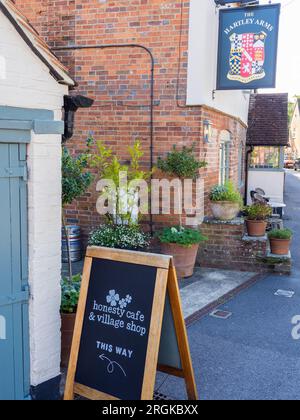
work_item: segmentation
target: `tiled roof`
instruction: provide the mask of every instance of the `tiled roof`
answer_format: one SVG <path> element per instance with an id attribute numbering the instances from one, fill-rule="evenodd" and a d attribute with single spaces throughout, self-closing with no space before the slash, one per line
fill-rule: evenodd
<path id="1" fill-rule="evenodd" d="M 31 49 L 38 57 L 49 69 L 52 76 L 60 83 L 71 86 L 75 86 L 75 82 L 68 73 L 68 70 L 51 51 L 48 46 L 30 23 L 28 19 L 18 10 L 12 1 L 8 0 L 0 0 L 0 9 L 13 25 L 23 39 Z"/>
<path id="2" fill-rule="evenodd" d="M 255 94 L 251 95 L 250 100 L 249 116 L 248 123 L 247 144 L 254 146 L 284 146 L 288 145 L 289 138 L 288 119 L 288 94 Z"/>

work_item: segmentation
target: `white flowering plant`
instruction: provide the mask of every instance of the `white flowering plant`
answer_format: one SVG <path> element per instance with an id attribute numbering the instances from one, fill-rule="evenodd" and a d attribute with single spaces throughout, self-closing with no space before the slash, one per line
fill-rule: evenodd
<path id="1" fill-rule="evenodd" d="M 105 224 L 107 225 L 102 225 L 93 231 L 90 235 L 88 242 L 89 246 L 100 246 L 104 247 L 121 249 L 130 250 L 144 250 L 149 247 L 151 238 L 149 234 L 146 233 L 141 230 L 140 226 L 136 225 L 123 225 Z"/>

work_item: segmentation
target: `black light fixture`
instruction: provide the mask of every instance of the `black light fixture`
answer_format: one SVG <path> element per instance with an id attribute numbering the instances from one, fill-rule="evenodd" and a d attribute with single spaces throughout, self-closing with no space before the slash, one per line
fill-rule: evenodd
<path id="1" fill-rule="evenodd" d="M 75 114 L 78 108 L 88 108 L 92 106 L 95 100 L 79 95 L 75 96 L 65 95 L 64 98 L 64 110 L 65 114 L 64 118 L 65 128 L 63 138 L 63 143 L 72 138 L 74 131 L 74 126 Z"/>
<path id="2" fill-rule="evenodd" d="M 208 120 L 204 120 L 203 123 L 203 129 L 204 143 L 208 144 L 209 143 L 211 142 L 212 134 L 212 122 Z"/>

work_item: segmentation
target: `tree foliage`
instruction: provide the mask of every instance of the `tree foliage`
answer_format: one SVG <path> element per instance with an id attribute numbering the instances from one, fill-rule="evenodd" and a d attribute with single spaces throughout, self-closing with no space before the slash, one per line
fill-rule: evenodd
<path id="1" fill-rule="evenodd" d="M 86 192 L 92 181 L 93 177 L 91 173 L 87 170 L 89 163 L 89 153 L 84 153 L 77 156 L 72 156 L 69 151 L 65 146 L 62 151 L 62 203 L 63 207 L 66 205 L 71 204 L 74 200 L 82 195 Z"/>
<path id="2" fill-rule="evenodd" d="M 176 145 L 174 145 L 172 151 L 168 153 L 167 157 L 164 159 L 159 157 L 157 164 L 158 169 L 170 175 L 174 175 L 182 179 L 187 178 L 192 179 L 196 179 L 199 175 L 199 169 L 207 166 L 207 163 L 204 161 L 200 161 L 195 157 L 194 152 L 194 146 L 190 147 L 183 146 L 182 150 L 178 150 Z"/>

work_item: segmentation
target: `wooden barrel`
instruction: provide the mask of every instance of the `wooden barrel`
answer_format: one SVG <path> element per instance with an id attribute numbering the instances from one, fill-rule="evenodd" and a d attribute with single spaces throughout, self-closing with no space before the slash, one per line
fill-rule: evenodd
<path id="1" fill-rule="evenodd" d="M 81 230 L 79 226 L 75 225 L 69 225 L 67 227 L 69 234 L 70 247 L 71 259 L 72 262 L 77 262 L 81 260 L 82 258 L 82 249 Z M 62 260 L 63 264 L 68 262 L 67 241 L 64 228 L 62 230 Z"/>

